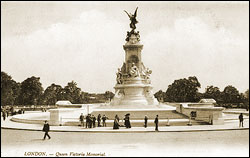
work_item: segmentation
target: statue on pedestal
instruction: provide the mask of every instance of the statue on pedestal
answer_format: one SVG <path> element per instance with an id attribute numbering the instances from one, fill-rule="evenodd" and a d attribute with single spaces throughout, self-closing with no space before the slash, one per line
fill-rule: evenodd
<path id="1" fill-rule="evenodd" d="M 135 28 L 136 30 L 136 25 L 134 25 L 138 23 L 137 19 L 136 21 L 137 11 L 138 7 L 137 7 L 134 14 L 128 13 L 128 12 L 124 10 L 126 12 L 130 19 L 131 23 L 130 24 L 130 28 L 132 29 L 131 33 L 134 33 Z"/>

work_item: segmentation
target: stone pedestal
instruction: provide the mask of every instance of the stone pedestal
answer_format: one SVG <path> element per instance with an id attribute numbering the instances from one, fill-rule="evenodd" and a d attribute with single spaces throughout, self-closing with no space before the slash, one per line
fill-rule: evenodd
<path id="1" fill-rule="evenodd" d="M 224 120 L 222 114 L 222 113 L 224 109 L 223 107 L 213 107 L 213 106 L 209 104 L 199 103 L 180 103 L 180 104 L 176 106 L 176 111 L 185 115 L 189 117 L 190 117 L 191 112 L 195 112 L 196 114 L 195 120 L 201 120 L 213 125 L 220 125 L 224 124 Z M 190 105 L 192 106 L 189 106 Z"/>
<path id="2" fill-rule="evenodd" d="M 57 109 L 53 109 L 49 110 L 50 114 L 50 119 L 49 121 L 50 125 L 56 126 L 63 125 L 67 122 L 73 120 L 77 119 L 77 121 L 79 117 L 82 112 L 85 116 L 87 113 L 87 109 L 85 108 L 59 108 Z"/>
<path id="3" fill-rule="evenodd" d="M 152 87 L 151 82 L 149 77 L 152 71 L 145 67 L 143 63 L 142 64 L 141 51 L 144 46 L 140 44 L 139 39 L 139 33 L 135 33 L 130 36 L 128 41 L 123 47 L 125 51 L 125 61 L 121 69 L 118 70 L 117 83 L 114 88 L 115 88 L 115 95 L 113 99 L 110 104 L 116 108 L 130 108 L 134 109 L 139 108 L 153 108 L 160 103 L 154 98 L 152 91 Z"/>

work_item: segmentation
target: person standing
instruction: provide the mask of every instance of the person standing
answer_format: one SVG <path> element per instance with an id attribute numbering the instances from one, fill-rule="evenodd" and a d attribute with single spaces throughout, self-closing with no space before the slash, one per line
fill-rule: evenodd
<path id="1" fill-rule="evenodd" d="M 82 112 L 79 118 L 80 122 L 80 126 L 81 124 L 84 128 L 84 117 Z"/>
<path id="2" fill-rule="evenodd" d="M 243 116 L 242 112 L 239 116 L 239 127 L 243 127 L 243 119 L 244 121 Z"/>
<path id="3" fill-rule="evenodd" d="M 129 115 L 131 114 L 126 114 L 124 119 L 125 121 L 125 127 L 127 128 L 131 128 L 130 120 Z"/>
<path id="4" fill-rule="evenodd" d="M 119 119 L 118 115 L 115 115 L 115 119 L 117 119 L 118 123 L 120 119 Z"/>
<path id="5" fill-rule="evenodd" d="M 4 111 L 2 113 L 3 119 L 5 122 L 6 116 L 6 112 Z"/>
<path id="6" fill-rule="evenodd" d="M 107 118 L 104 114 L 102 118 L 103 122 L 103 127 L 106 127 L 106 120 Z"/>
<path id="7" fill-rule="evenodd" d="M 90 127 L 89 126 L 89 113 L 86 117 L 86 128 Z"/>
<path id="8" fill-rule="evenodd" d="M 50 140 L 51 138 L 48 133 L 50 129 L 50 127 L 48 123 L 48 121 L 45 121 L 45 122 L 43 129 L 44 133 L 45 131 L 44 138 L 43 137 L 44 141 L 47 135 Z"/>
<path id="9" fill-rule="evenodd" d="M 101 121 L 101 114 L 98 114 L 97 120 L 98 122 L 98 127 L 101 127 L 101 123 L 100 125 Z"/>
<path id="10" fill-rule="evenodd" d="M 96 124 L 95 126 L 96 118 L 93 114 L 92 116 L 93 120 L 93 128 L 95 128 Z"/>
<path id="11" fill-rule="evenodd" d="M 144 122 L 144 127 L 147 128 L 147 123 L 148 119 L 147 115 L 145 115 Z"/>
<path id="12" fill-rule="evenodd" d="M 113 129 L 119 129 L 119 124 L 118 117 L 115 117 L 114 122 Z M 116 114 L 116 116 L 117 116 L 117 115 Z"/>
<path id="13" fill-rule="evenodd" d="M 92 118 L 91 114 L 89 114 L 89 128 L 92 128 L 93 120 L 93 116 Z"/>
<path id="14" fill-rule="evenodd" d="M 158 121 L 158 116 L 157 114 L 154 122 L 155 124 L 155 131 L 158 131 L 158 125 L 159 119 Z"/>

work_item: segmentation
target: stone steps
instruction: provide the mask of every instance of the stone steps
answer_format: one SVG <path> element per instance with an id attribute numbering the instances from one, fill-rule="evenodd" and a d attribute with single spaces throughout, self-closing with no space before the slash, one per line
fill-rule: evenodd
<path id="1" fill-rule="evenodd" d="M 189 123 L 189 119 L 170 119 L 169 122 L 170 126 L 185 126 Z M 131 126 L 134 127 L 143 127 L 144 125 L 144 120 L 130 120 Z M 65 126 L 78 126 L 80 125 L 79 121 L 69 121 L 62 124 Z M 194 125 L 203 125 L 207 124 L 206 122 L 202 121 L 191 120 L 193 126 Z M 166 126 L 167 124 L 167 119 L 160 120 L 159 118 L 159 126 Z M 155 126 L 154 121 L 153 119 L 149 119 L 148 122 L 147 126 L 150 127 L 151 127 Z M 113 120 L 106 120 L 107 127 L 112 127 L 114 122 Z M 119 123 L 120 125 L 124 125 L 124 121 L 120 120 Z M 96 125 L 97 127 L 97 123 L 96 121 Z M 101 124 L 102 126 L 102 121 Z"/>
<path id="2" fill-rule="evenodd" d="M 133 120 L 143 120 L 146 114 L 149 119 L 154 119 L 156 116 L 157 114 L 159 117 L 159 119 L 184 119 L 189 118 L 184 115 L 177 112 L 175 111 L 177 110 L 169 110 L 159 109 L 155 109 L 147 110 L 149 109 L 146 109 L 138 111 L 134 110 L 114 110 L 96 110 L 91 113 L 93 115 L 97 117 L 100 113 L 102 117 L 104 114 L 110 119 L 116 118 L 115 117 L 115 115 L 118 115 L 119 118 L 122 119 L 124 118 L 125 114 L 130 113 L 130 119 Z"/>

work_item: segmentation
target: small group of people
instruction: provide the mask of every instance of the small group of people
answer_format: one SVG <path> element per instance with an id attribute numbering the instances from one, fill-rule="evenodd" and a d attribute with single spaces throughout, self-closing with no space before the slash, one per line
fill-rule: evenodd
<path id="1" fill-rule="evenodd" d="M 125 120 L 124 124 L 126 128 L 131 128 L 130 118 L 130 114 L 129 113 L 125 115 L 124 122 Z M 119 123 L 119 119 L 118 115 L 116 115 L 114 121 L 113 129 L 119 129 L 120 125 Z M 158 117 L 160 116 L 156 115 L 156 117 L 154 121 L 155 125 L 155 130 L 158 131 L 158 127 L 159 121 Z M 148 117 L 149 116 L 145 115 L 144 120 L 144 127 L 147 128 Z"/>
<path id="2" fill-rule="evenodd" d="M 88 114 L 86 117 L 86 124 L 84 122 L 84 116 L 81 112 L 80 118 L 79 119 L 82 126 L 84 127 L 84 123 L 85 125 L 85 127 L 88 128 L 93 128 L 91 127 L 95 128 L 96 124 L 96 117 L 94 115 Z"/>
<path id="3" fill-rule="evenodd" d="M 46 112 L 47 111 L 46 108 L 41 108 L 42 113 L 43 112 Z"/>
<path id="4" fill-rule="evenodd" d="M 108 118 L 108 117 L 104 115 L 102 117 L 100 113 L 97 117 L 97 119 L 94 115 L 88 114 L 86 117 L 86 122 L 85 126 L 86 125 L 85 127 L 88 128 L 94 128 L 96 127 L 96 119 L 98 124 L 97 125 L 99 127 L 101 127 L 101 121 L 102 119 L 103 127 L 106 127 L 106 121 Z M 84 127 L 84 120 L 84 116 L 82 112 L 79 118 L 79 120 L 82 126 Z"/>
<path id="5" fill-rule="evenodd" d="M 24 114 L 25 112 L 25 110 L 24 109 L 20 109 L 17 111 L 15 111 L 13 107 L 8 108 L 10 107 L 6 107 L 2 108 L 1 106 L 1 117 L 2 115 L 4 122 L 8 116 L 12 116 L 18 114 Z"/>
<path id="6" fill-rule="evenodd" d="M 124 122 L 124 126 L 127 128 L 131 128 L 130 120 L 129 116 L 131 115 L 129 113 L 125 115 Z M 113 129 L 119 129 L 119 127 L 123 126 L 119 124 L 119 120 L 120 120 L 118 116 L 119 115 L 115 115 L 114 124 L 113 125 Z"/>
<path id="7" fill-rule="evenodd" d="M 156 115 L 156 117 L 154 121 L 155 125 L 155 131 L 158 131 L 158 127 L 159 121 L 158 117 L 160 116 Z M 145 114 L 144 121 L 144 127 L 147 128 L 148 118 L 147 114 L 146 116 Z"/>
<path id="8" fill-rule="evenodd" d="M 154 121 L 155 125 L 155 131 L 158 131 L 158 125 L 159 121 L 158 116 L 157 114 L 156 117 Z M 145 115 L 144 120 L 144 127 L 147 128 L 148 117 L 149 116 Z"/>

